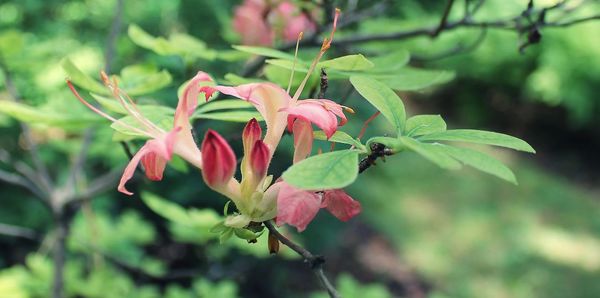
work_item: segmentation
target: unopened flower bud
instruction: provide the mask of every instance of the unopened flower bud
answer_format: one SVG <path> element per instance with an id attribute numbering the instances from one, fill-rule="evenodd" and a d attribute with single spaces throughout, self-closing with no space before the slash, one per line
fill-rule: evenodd
<path id="1" fill-rule="evenodd" d="M 270 154 L 268 146 L 261 140 L 257 140 L 254 145 L 251 152 L 250 157 L 250 167 L 253 175 L 260 180 L 266 175 L 268 167 Z"/>
<path id="2" fill-rule="evenodd" d="M 213 130 L 209 129 L 206 134 L 201 146 L 201 150 L 203 163 L 203 168 L 202 173 L 204 180 L 208 186 L 216 190 L 223 189 L 234 175 L 237 163 L 235 155 L 233 151 L 225 139 Z"/>
<path id="3" fill-rule="evenodd" d="M 249 154 L 256 141 L 261 139 L 262 134 L 262 130 L 258 122 L 255 118 L 252 118 L 247 124 L 244 129 L 242 138 L 243 142 L 244 151 L 246 156 Z"/>

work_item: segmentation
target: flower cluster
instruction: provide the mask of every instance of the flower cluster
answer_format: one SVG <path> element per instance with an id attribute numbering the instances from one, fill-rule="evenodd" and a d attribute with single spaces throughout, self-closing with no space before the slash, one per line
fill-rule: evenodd
<path id="1" fill-rule="evenodd" d="M 300 32 L 311 33 L 316 30 L 315 16 L 317 11 L 313 10 L 309 12 L 305 11 L 288 0 L 245 0 L 242 4 L 236 8 L 233 23 L 233 28 L 241 37 L 242 44 L 268 46 L 273 45 L 275 41 L 294 41 Z"/>
<path id="2" fill-rule="evenodd" d="M 233 201 L 239 213 L 229 216 L 224 225 L 235 228 L 243 228 L 251 222 L 261 222 L 275 218 L 278 225 L 286 223 L 295 227 L 300 231 L 304 230 L 320 209 L 325 208 L 342 221 L 346 221 L 360 212 L 360 204 L 340 189 L 300 190 L 280 179 L 273 183 L 273 177 L 268 173 L 269 164 L 286 128 L 293 133 L 295 150 L 293 162 L 299 162 L 311 154 L 313 141 L 313 124 L 322 129 L 329 139 L 339 127 L 348 121 L 343 111 L 353 111 L 328 99 L 297 99 L 319 60 L 330 45 L 339 11 L 335 18 L 333 31 L 330 38 L 325 40 L 320 52 L 294 96 L 290 96 L 287 91 L 272 83 L 254 83 L 235 86 L 216 86 L 208 74 L 200 72 L 190 80 L 179 99 L 172 129 L 167 131 L 154 124 L 142 114 L 132 99 L 120 89 L 115 81 L 102 74 L 103 81 L 130 116 L 138 122 L 135 127 L 116 119 L 92 105 L 81 97 L 69 81 L 69 86 L 78 99 L 95 112 L 112 121 L 124 126 L 145 136 L 149 139 L 133 157 L 125 169 L 118 187 L 119 192 L 131 195 L 124 185 L 132 177 L 138 164 L 142 162 L 147 178 L 161 181 L 166 164 L 175 153 L 202 171 L 202 177 L 208 186 Z M 242 99 L 252 104 L 261 115 L 266 124 L 265 136 L 257 119 L 249 120 L 243 131 L 243 157 L 241 163 L 241 181 L 235 178 L 237 163 L 236 155 L 225 139 L 211 128 L 206 132 L 200 148 L 194 143 L 189 118 L 198 104 L 198 98 L 202 93 L 207 101 L 215 91 Z"/>

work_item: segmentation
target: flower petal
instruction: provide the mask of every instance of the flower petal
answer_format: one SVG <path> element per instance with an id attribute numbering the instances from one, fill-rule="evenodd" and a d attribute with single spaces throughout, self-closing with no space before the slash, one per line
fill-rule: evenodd
<path id="1" fill-rule="evenodd" d="M 313 192 L 297 189 L 282 181 L 277 199 L 277 211 L 276 224 L 281 225 L 285 223 L 296 227 L 299 233 L 305 230 L 307 225 L 313 220 L 320 208 L 321 200 L 319 196 Z"/>
<path id="2" fill-rule="evenodd" d="M 294 146 L 295 150 L 294 152 L 293 163 L 296 163 L 304 159 L 310 155 L 312 149 L 313 139 L 313 131 L 311 123 L 302 119 L 296 119 L 293 125 Z"/>
<path id="3" fill-rule="evenodd" d="M 324 196 L 323 201 L 321 207 L 326 209 L 336 217 L 342 221 L 347 221 L 353 217 L 361 212 L 361 206 L 359 202 L 355 200 L 351 197 L 344 191 L 340 189 L 334 190 L 328 190 L 324 192 Z"/>
<path id="4" fill-rule="evenodd" d="M 205 82 L 213 82 L 212 78 L 205 72 L 199 71 L 189 82 L 183 92 L 180 98 L 176 109 L 175 116 L 174 127 L 190 128 L 189 118 L 193 113 L 198 103 L 198 97 L 201 92 L 206 92 L 206 97 L 207 99 L 213 94 L 208 92 L 204 91 L 200 83 Z"/>
<path id="5" fill-rule="evenodd" d="M 203 87 L 202 90 L 214 89 L 222 93 L 240 98 L 249 102 L 254 105 L 257 110 L 265 120 L 267 127 L 267 132 L 264 139 L 265 143 L 270 146 L 272 154 L 277 144 L 278 144 L 282 134 L 285 129 L 286 113 L 279 112 L 287 108 L 292 100 L 290 96 L 280 87 L 272 83 L 251 83 L 232 87 L 227 86 Z"/>
<path id="6" fill-rule="evenodd" d="M 300 118 L 313 123 L 323 130 L 328 138 L 332 136 L 337 129 L 338 121 L 335 114 L 329 110 L 318 100 L 300 100 L 295 105 L 283 110 L 289 113 L 288 120 L 288 129 L 292 131 L 293 124 L 296 118 Z"/>
<path id="7" fill-rule="evenodd" d="M 167 163 L 167 160 L 161 157 L 155 152 L 149 152 L 141 158 L 141 162 L 144 168 L 146 176 L 153 181 L 160 181 L 163 177 L 163 173 Z"/>
<path id="8" fill-rule="evenodd" d="M 270 46 L 273 42 L 273 35 L 264 17 L 264 15 L 268 8 L 264 2 L 265 1 L 247 0 L 241 6 L 236 7 L 233 21 L 233 28 L 240 36 L 242 40 L 242 44 L 249 45 L 259 45 Z"/>

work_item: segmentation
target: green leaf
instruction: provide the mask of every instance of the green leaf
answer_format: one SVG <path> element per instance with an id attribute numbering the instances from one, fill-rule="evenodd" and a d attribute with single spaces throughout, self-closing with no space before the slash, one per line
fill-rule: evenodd
<path id="1" fill-rule="evenodd" d="M 187 225 L 191 225 L 191 220 L 187 212 L 184 208 L 177 204 L 173 203 L 154 194 L 148 192 L 144 192 L 140 195 L 145 204 L 153 211 L 159 215 L 173 222 L 180 224 Z"/>
<path id="2" fill-rule="evenodd" d="M 171 35 L 168 40 L 161 37 L 154 37 L 136 25 L 131 24 L 128 29 L 128 35 L 134 43 L 142 47 L 150 50 L 160 55 L 177 55 L 182 57 L 187 65 L 198 58 L 209 60 L 214 60 L 217 55 L 216 51 L 207 48 L 206 43 L 192 36 L 181 33 L 176 33 Z"/>
<path id="3" fill-rule="evenodd" d="M 71 127 L 75 128 L 88 125 L 94 123 L 104 122 L 104 119 L 88 112 L 74 114 L 66 112 L 64 113 L 59 113 L 46 111 L 42 108 L 29 106 L 25 104 L 5 100 L 1 100 L 0 103 L 0 112 L 23 122 L 34 124 L 41 124 L 53 126 L 67 127 Z"/>
<path id="4" fill-rule="evenodd" d="M 220 244 L 224 244 L 225 242 L 231 238 L 234 232 L 234 229 L 232 228 L 228 228 L 219 236 L 219 240 Z"/>
<path id="5" fill-rule="evenodd" d="M 309 66 L 304 64 L 300 63 L 297 61 L 295 65 L 293 61 L 282 59 L 267 59 L 266 62 L 267 64 L 276 66 L 289 70 L 295 70 L 295 72 L 302 73 L 307 73 L 309 69 Z"/>
<path id="6" fill-rule="evenodd" d="M 253 105 L 246 101 L 238 99 L 224 99 L 220 100 L 210 101 L 207 103 L 199 106 L 195 113 L 201 114 L 204 113 L 220 110 L 234 109 L 238 109 L 253 108 Z"/>
<path id="7" fill-rule="evenodd" d="M 362 143 L 345 132 L 338 130 L 328 139 L 323 131 L 316 131 L 312 134 L 315 139 L 327 141 L 352 145 L 364 152 L 366 148 Z"/>
<path id="8" fill-rule="evenodd" d="M 252 78 L 245 78 L 232 73 L 229 73 L 224 76 L 224 79 L 231 85 L 238 85 L 250 83 L 264 82 L 263 80 Z"/>
<path id="9" fill-rule="evenodd" d="M 248 46 L 238 45 L 234 45 L 233 48 L 239 51 L 262 56 L 290 60 L 294 60 L 294 56 L 292 55 L 275 49 L 263 47 Z"/>
<path id="10" fill-rule="evenodd" d="M 133 42 L 138 45 L 144 48 L 149 49 L 153 49 L 155 46 L 156 42 L 156 38 L 149 34 L 138 26 L 134 24 L 131 24 L 128 28 L 128 35 Z"/>
<path id="11" fill-rule="evenodd" d="M 234 111 L 221 112 L 205 113 L 201 113 L 192 115 L 191 119 L 201 119 L 216 120 L 234 122 L 240 122 L 245 123 L 255 117 L 258 121 L 263 121 L 263 117 L 259 113 L 255 111 L 250 111 L 236 110 Z"/>
<path id="12" fill-rule="evenodd" d="M 350 81 L 356 90 L 374 106 L 378 109 L 389 122 L 396 127 L 400 134 L 404 131 L 404 129 L 406 114 L 404 106 L 401 99 L 394 91 L 384 84 L 372 78 L 363 76 L 350 76 Z"/>
<path id="13" fill-rule="evenodd" d="M 72 63 L 70 59 L 66 58 L 61 61 L 62 67 L 69 77 L 70 80 L 76 85 L 82 88 L 92 92 L 104 95 L 109 95 L 110 93 L 105 86 L 84 73 L 80 70 Z"/>
<path id="14" fill-rule="evenodd" d="M 392 72 L 398 70 L 404 66 L 409 62 L 410 58 L 410 53 L 405 50 L 398 50 L 386 55 L 376 57 L 369 59 L 376 66 L 368 71 L 371 73 Z"/>
<path id="15" fill-rule="evenodd" d="M 461 169 L 461 164 L 445 152 L 442 148 L 440 144 L 436 144 L 422 143 L 414 139 L 407 137 L 401 136 L 399 140 L 407 149 L 412 151 L 418 154 L 441 167 L 447 169 Z"/>
<path id="16" fill-rule="evenodd" d="M 340 150 L 310 157 L 292 166 L 282 174 L 282 178 L 291 185 L 301 189 L 314 190 L 336 189 L 345 187 L 352 183 L 356 178 L 358 174 L 358 150 Z"/>
<path id="17" fill-rule="evenodd" d="M 89 94 L 107 110 L 111 112 L 125 115 L 130 114 L 125 109 L 116 99 L 107 97 L 92 93 Z M 136 106 L 141 112 L 143 115 L 147 114 L 155 114 L 157 113 L 167 115 L 173 115 L 175 111 L 173 108 L 160 105 L 155 105 L 149 104 L 147 105 L 141 104 Z"/>
<path id="18" fill-rule="evenodd" d="M 370 69 L 375 65 L 361 54 L 355 54 L 353 55 L 349 55 L 336 58 L 330 60 L 326 60 L 319 63 L 317 68 L 328 68 L 345 71 L 360 71 Z"/>
<path id="19" fill-rule="evenodd" d="M 434 133 L 420 137 L 419 140 L 424 141 L 450 141 L 465 142 L 485 144 L 503 147 L 526 152 L 535 153 L 535 150 L 526 142 L 515 137 L 504 134 L 493 132 L 476 130 L 466 129 L 458 129 L 454 130 L 448 130 L 444 132 Z"/>
<path id="20" fill-rule="evenodd" d="M 401 151 L 405 148 L 403 144 L 397 139 L 399 138 L 385 137 L 373 137 L 367 141 L 367 148 L 372 148 L 371 147 L 371 144 L 375 143 L 384 144 L 386 148 L 390 149 L 394 153 L 400 152 Z"/>
<path id="21" fill-rule="evenodd" d="M 406 122 L 406 128 L 405 128 L 407 136 L 416 136 L 425 135 L 433 133 L 442 132 L 446 130 L 447 126 L 443 118 L 439 115 L 419 115 L 409 118 Z"/>
<path id="22" fill-rule="evenodd" d="M 394 90 L 402 90 L 406 91 L 419 90 L 436 85 L 446 83 L 454 78 L 454 73 L 450 71 L 438 70 L 428 70 L 405 67 L 399 70 L 394 72 L 394 74 L 378 75 L 374 76 L 374 77 L 387 85 Z"/>
<path id="23" fill-rule="evenodd" d="M 454 158 L 476 169 L 498 177 L 514 184 L 518 184 L 512 171 L 501 162 L 485 154 L 478 151 L 466 148 L 462 148 L 439 144 L 438 144 L 444 151 Z"/>
<path id="24" fill-rule="evenodd" d="M 123 78 L 123 83 L 121 87 L 128 95 L 133 96 L 137 96 L 145 94 L 148 94 L 161 89 L 167 86 L 171 83 L 172 79 L 170 73 L 165 70 L 162 71 L 141 75 L 136 76 L 135 79 L 130 76 L 126 80 L 124 75 Z"/>

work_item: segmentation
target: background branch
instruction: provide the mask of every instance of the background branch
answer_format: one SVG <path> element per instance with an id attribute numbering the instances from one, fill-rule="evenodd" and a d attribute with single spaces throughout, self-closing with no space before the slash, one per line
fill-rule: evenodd
<path id="1" fill-rule="evenodd" d="M 311 268 L 315 273 L 320 281 L 327 291 L 330 297 L 335 298 L 340 298 L 340 295 L 324 273 L 323 269 L 323 265 L 325 261 L 324 257 L 320 256 L 313 255 L 312 253 L 301 246 L 295 243 L 280 233 L 273 224 L 272 221 L 265 221 L 264 224 L 271 234 L 275 236 L 279 241 L 300 255 L 304 260 Z"/>

